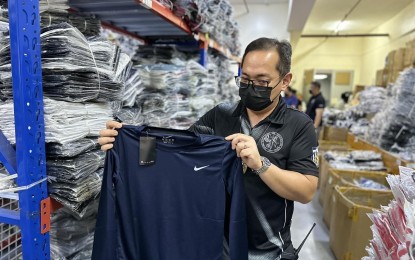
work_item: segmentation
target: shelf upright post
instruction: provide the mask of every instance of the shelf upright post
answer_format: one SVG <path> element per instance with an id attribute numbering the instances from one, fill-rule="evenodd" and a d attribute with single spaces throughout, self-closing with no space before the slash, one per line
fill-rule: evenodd
<path id="1" fill-rule="evenodd" d="M 49 232 L 42 234 L 41 225 L 41 201 L 47 197 L 47 182 L 43 181 L 31 187 L 31 185 L 46 178 L 45 140 L 43 102 L 41 56 L 39 0 L 8 0 L 9 13 L 11 57 L 13 89 L 16 141 L 17 183 L 20 187 L 28 186 L 28 189 L 19 192 L 20 223 L 22 242 L 23 259 L 27 260 L 34 259 L 50 259 L 50 245 Z"/>
<path id="2" fill-rule="evenodd" d="M 200 58 L 199 62 L 202 66 L 206 67 L 207 65 L 208 53 L 209 43 L 207 39 L 199 39 L 199 43 L 200 47 L 199 48 Z"/>

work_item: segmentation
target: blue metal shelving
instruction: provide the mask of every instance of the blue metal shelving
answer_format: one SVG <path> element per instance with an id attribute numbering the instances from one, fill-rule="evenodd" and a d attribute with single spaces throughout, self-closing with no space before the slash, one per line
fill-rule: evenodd
<path id="1" fill-rule="evenodd" d="M 1 133 L 0 138 L 0 158 L 10 174 L 17 173 L 17 183 L 19 187 L 27 187 L 19 192 L 19 210 L 7 209 L 2 208 L 0 212 L 0 222 L 19 226 L 22 246 L 22 255 L 24 260 L 37 259 L 50 259 L 50 252 L 49 233 L 41 230 L 41 215 L 41 201 L 47 197 L 45 146 L 41 60 L 40 31 L 39 0 L 8 0 L 11 56 L 12 67 L 16 144 L 15 150 Z"/>

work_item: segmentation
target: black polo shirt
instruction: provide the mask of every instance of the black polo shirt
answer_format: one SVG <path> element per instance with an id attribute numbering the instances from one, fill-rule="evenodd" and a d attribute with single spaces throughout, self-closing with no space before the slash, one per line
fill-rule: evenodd
<path id="1" fill-rule="evenodd" d="M 316 115 L 316 109 L 321 108 L 325 108 L 325 100 L 321 93 L 318 94 L 318 95 L 311 97 L 307 105 L 306 113 L 314 122 Z M 320 125 L 321 126 L 323 121 L 324 120 L 321 120 Z"/>
<path id="2" fill-rule="evenodd" d="M 281 97 L 279 103 L 270 115 L 253 128 L 250 126 L 245 107 L 240 103 L 235 105 L 221 104 L 212 109 L 196 122 L 190 129 L 199 133 L 212 134 L 224 137 L 236 133 L 243 133 L 248 134 L 255 138 L 260 154 L 266 157 L 275 165 L 282 169 L 293 171 L 307 175 L 318 176 L 317 160 L 316 155 L 318 145 L 313 123 L 307 115 L 293 108 L 288 107 Z M 283 250 L 291 244 L 290 228 L 294 207 L 294 203 L 277 195 L 258 176 L 249 170 L 244 175 L 245 188 L 247 197 L 247 216 L 249 251 L 250 259 L 255 259 L 255 256 L 262 256 L 262 259 L 277 259 Z"/>

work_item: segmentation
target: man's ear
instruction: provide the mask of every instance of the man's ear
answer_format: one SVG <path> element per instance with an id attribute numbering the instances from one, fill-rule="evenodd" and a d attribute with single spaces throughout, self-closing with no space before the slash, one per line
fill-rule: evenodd
<path id="1" fill-rule="evenodd" d="M 282 81 L 282 86 L 281 90 L 283 91 L 287 89 L 287 88 L 290 84 L 292 79 L 292 73 L 290 72 L 287 74 L 286 74 Z"/>

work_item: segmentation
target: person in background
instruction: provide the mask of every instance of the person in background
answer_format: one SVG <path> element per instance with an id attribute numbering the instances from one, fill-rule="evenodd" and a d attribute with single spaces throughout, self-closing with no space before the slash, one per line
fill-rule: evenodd
<path id="1" fill-rule="evenodd" d="M 313 81 L 312 83 L 311 81 L 311 86 L 309 91 L 312 96 L 309 101 L 307 105 L 306 114 L 313 120 L 316 131 L 317 137 L 321 136 L 320 135 L 321 128 L 322 124 L 322 118 L 325 106 L 325 100 L 321 93 L 321 86 L 319 82 Z"/>
<path id="2" fill-rule="evenodd" d="M 289 86 L 288 86 L 285 91 L 284 90 L 285 95 L 284 99 L 287 105 L 293 107 L 293 108 L 297 108 L 298 102 L 298 100 L 293 89 Z"/>
<path id="3" fill-rule="evenodd" d="M 246 196 L 249 260 L 297 259 L 292 243 L 290 230 L 295 201 L 306 203 L 310 202 L 316 192 L 319 172 L 318 168 L 317 151 L 318 144 L 312 120 L 306 115 L 291 107 L 287 106 L 280 94 L 287 88 L 293 76 L 290 71 L 292 50 L 289 42 L 268 38 L 259 38 L 248 45 L 243 56 L 241 66 L 241 76 L 235 77 L 236 84 L 239 88 L 240 101 L 235 104 L 219 104 L 199 119 L 189 130 L 201 134 L 210 134 L 223 137 L 230 142 L 238 157 L 242 159 L 245 171 L 244 178 Z M 116 129 L 122 127 L 121 123 L 110 121 L 107 125 L 107 129 L 101 131 L 99 141 L 102 150 L 112 149 L 117 133 Z M 212 201 L 207 199 L 207 203 L 216 203 Z"/>

